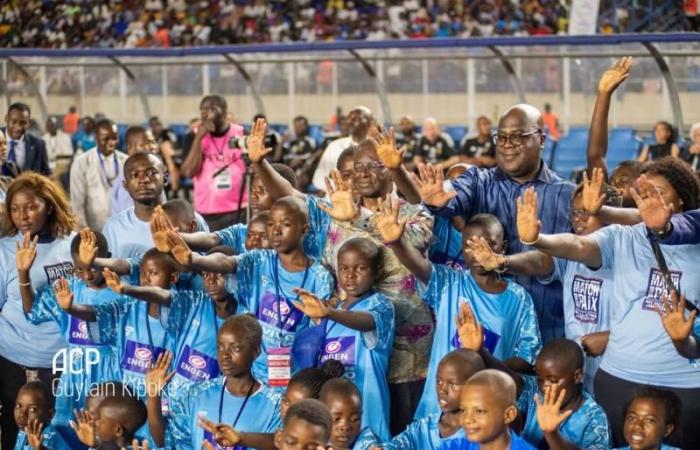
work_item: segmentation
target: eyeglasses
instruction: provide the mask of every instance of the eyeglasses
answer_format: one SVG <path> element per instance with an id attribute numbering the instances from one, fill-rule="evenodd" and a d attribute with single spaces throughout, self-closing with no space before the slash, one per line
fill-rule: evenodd
<path id="1" fill-rule="evenodd" d="M 355 172 L 361 172 L 365 171 L 372 172 L 379 172 L 385 168 L 384 164 L 380 162 L 370 162 L 372 163 L 362 164 L 355 163 L 353 168 Z"/>
<path id="2" fill-rule="evenodd" d="M 525 137 L 532 135 L 536 133 L 540 133 L 542 132 L 541 128 L 527 132 L 509 134 L 495 133 L 491 135 L 492 138 L 496 145 L 503 146 L 509 141 L 514 146 L 518 146 L 522 144 Z"/>
<path id="3" fill-rule="evenodd" d="M 573 218 L 578 218 L 582 220 L 587 221 L 591 216 L 591 214 L 587 211 L 583 209 L 573 209 L 571 210 Z"/>

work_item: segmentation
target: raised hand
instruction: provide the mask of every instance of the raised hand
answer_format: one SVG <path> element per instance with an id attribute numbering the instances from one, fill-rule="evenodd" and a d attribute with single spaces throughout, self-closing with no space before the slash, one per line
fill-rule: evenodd
<path id="1" fill-rule="evenodd" d="M 161 206 L 157 206 L 154 211 L 150 224 L 151 233 L 156 248 L 163 253 L 168 253 L 172 250 L 167 237 L 168 231 L 178 231 L 177 227 L 173 226 L 170 222 L 167 216 Z"/>
<path id="2" fill-rule="evenodd" d="M 604 174 L 600 167 L 593 168 L 591 179 L 588 178 L 587 170 L 583 172 L 583 188 L 582 193 L 583 209 L 591 215 L 596 215 L 602 207 L 605 200 L 606 196 L 603 192 Z"/>
<path id="3" fill-rule="evenodd" d="M 95 433 L 94 419 L 93 414 L 86 410 L 80 410 L 74 409 L 75 420 L 70 420 L 70 425 L 76 434 L 81 443 L 91 448 L 95 448 L 97 445 Z"/>
<path id="4" fill-rule="evenodd" d="M 122 294 L 124 289 L 123 285 L 122 285 L 120 277 L 109 268 L 105 267 L 103 270 L 103 275 L 108 288 L 115 292 L 115 293 Z"/>
<path id="5" fill-rule="evenodd" d="M 43 428 L 43 424 L 37 419 L 30 419 L 26 427 L 27 443 L 31 446 L 33 450 L 41 450 L 46 448 L 42 444 L 43 437 L 42 434 Z"/>
<path id="6" fill-rule="evenodd" d="M 672 341 L 678 342 L 683 341 L 689 336 L 692 331 L 697 312 L 696 310 L 692 311 L 686 318 L 685 313 L 685 308 L 686 300 L 684 295 L 679 296 L 675 290 L 671 290 L 670 301 L 667 295 L 664 296 L 664 307 L 657 307 L 657 311 L 660 317 L 664 328 Z"/>
<path id="7" fill-rule="evenodd" d="M 293 291 L 299 294 L 299 301 L 293 302 L 295 307 L 312 319 L 318 320 L 328 316 L 330 309 L 323 301 L 319 299 L 311 292 L 298 288 Z"/>
<path id="8" fill-rule="evenodd" d="M 67 281 L 65 278 L 61 278 L 55 283 L 53 288 L 56 299 L 59 306 L 65 311 L 70 311 L 72 307 L 73 301 L 73 294 L 70 289 Z"/>
<path id="9" fill-rule="evenodd" d="M 468 303 L 461 303 L 460 312 L 455 318 L 459 339 L 462 346 L 464 348 L 476 351 L 480 351 L 483 345 L 484 337 L 483 328 L 477 321 Z"/>
<path id="10" fill-rule="evenodd" d="M 442 167 L 440 165 L 434 166 L 431 163 L 426 165 L 419 165 L 419 170 L 420 178 L 416 177 L 412 172 L 410 176 L 418 191 L 422 201 L 427 205 L 435 207 L 442 207 L 446 205 L 450 199 L 456 197 L 456 191 L 444 191 L 444 176 Z"/>
<path id="11" fill-rule="evenodd" d="M 169 230 L 167 233 L 168 244 L 171 248 L 170 252 L 179 264 L 187 267 L 192 261 L 192 252 L 182 237 L 176 231 Z"/>
<path id="12" fill-rule="evenodd" d="M 640 216 L 648 228 L 657 231 L 662 231 L 666 229 L 674 210 L 674 205 L 666 203 L 657 187 L 650 182 L 644 173 L 636 180 L 636 187 L 629 190 L 637 206 Z"/>
<path id="13" fill-rule="evenodd" d="M 165 387 L 175 374 L 175 371 L 169 372 L 171 361 L 172 363 L 173 355 L 169 350 L 159 354 L 155 362 L 146 374 L 146 383 L 147 395 L 150 397 L 162 396 Z"/>
<path id="14" fill-rule="evenodd" d="M 274 150 L 271 148 L 265 148 L 265 140 L 267 129 L 267 124 L 264 118 L 258 118 L 254 124 L 249 135 L 248 136 L 246 142 L 247 149 L 250 160 L 254 163 L 259 163 L 269 154 Z"/>
<path id="15" fill-rule="evenodd" d="M 326 178 L 325 182 L 328 194 L 331 201 L 331 208 L 323 203 L 319 203 L 319 207 L 337 221 L 351 221 L 358 217 L 360 212 L 357 204 L 354 199 L 351 182 L 345 182 L 340 174 L 339 170 L 334 170 L 330 173 L 336 188 Z"/>
<path id="16" fill-rule="evenodd" d="M 602 76 L 599 82 L 599 93 L 611 94 L 623 82 L 628 78 L 633 62 L 633 57 L 625 57 L 614 62 L 611 68 L 608 69 Z"/>
<path id="17" fill-rule="evenodd" d="M 202 449 L 205 450 L 216 450 L 215 448 L 209 441 L 205 440 L 202 443 Z"/>
<path id="18" fill-rule="evenodd" d="M 16 259 L 17 271 L 20 273 L 28 273 L 30 270 L 36 258 L 37 251 L 38 235 L 33 239 L 31 237 L 29 232 L 24 234 L 21 245 L 18 241 L 16 244 Z"/>
<path id="19" fill-rule="evenodd" d="M 401 167 L 404 157 L 405 149 L 397 149 L 396 144 L 395 130 L 392 126 L 388 133 L 382 128 L 377 127 L 377 139 L 371 139 L 375 147 L 378 156 L 387 168 L 392 169 L 397 169 Z"/>
<path id="20" fill-rule="evenodd" d="M 82 265 L 89 267 L 93 265 L 97 252 L 96 235 L 88 228 L 83 228 L 80 232 L 80 242 L 78 254 L 78 258 Z"/>
<path id="21" fill-rule="evenodd" d="M 471 238 L 467 243 L 468 251 L 469 255 L 474 259 L 476 263 L 488 271 L 493 271 L 503 267 L 506 259 L 504 255 L 495 253 L 484 237 L 480 236 L 479 237 Z"/>
<path id="22" fill-rule="evenodd" d="M 211 421 L 207 420 L 204 416 L 200 416 L 198 422 L 199 426 L 210 433 L 219 446 L 226 447 L 234 447 L 240 443 L 240 434 L 232 427 L 223 423 L 217 424 Z"/>
<path id="23" fill-rule="evenodd" d="M 147 439 L 144 439 L 140 444 L 138 440 L 139 439 L 134 438 L 132 441 L 131 449 L 130 450 L 147 450 L 149 449 L 149 444 Z M 122 447 L 121 450 L 129 450 L 126 448 Z"/>
<path id="24" fill-rule="evenodd" d="M 541 224 L 537 217 L 537 194 L 534 189 L 534 187 L 530 187 L 524 192 L 522 196 L 518 198 L 516 203 L 517 209 L 517 227 L 520 240 L 525 243 L 533 243 L 537 241 L 539 235 Z"/>
<path id="25" fill-rule="evenodd" d="M 385 201 L 378 201 L 379 210 L 378 210 L 376 226 L 384 242 L 389 243 L 400 241 L 403 235 L 405 228 L 407 219 L 399 220 L 399 214 L 400 210 L 399 201 L 397 198 L 392 199 L 391 194 L 387 194 Z"/>
<path id="26" fill-rule="evenodd" d="M 566 390 L 562 388 L 555 398 L 555 389 L 549 385 L 544 391 L 544 401 L 538 393 L 535 396 L 537 422 L 544 433 L 551 433 L 557 430 L 562 423 L 572 414 L 572 411 L 561 412 L 561 407 L 564 401 L 566 394 Z"/>

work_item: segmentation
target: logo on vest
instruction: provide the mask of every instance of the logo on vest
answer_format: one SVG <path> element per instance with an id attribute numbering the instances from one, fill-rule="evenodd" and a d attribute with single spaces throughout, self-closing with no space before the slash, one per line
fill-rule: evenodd
<path id="1" fill-rule="evenodd" d="M 599 315 L 600 297 L 602 289 L 603 280 L 594 278 L 587 278 L 577 274 L 574 278 L 571 289 L 574 306 L 574 318 L 578 321 L 584 323 L 598 323 L 599 319 Z"/>
<path id="2" fill-rule="evenodd" d="M 642 306 L 643 310 L 655 311 L 660 308 L 663 309 L 663 300 L 664 296 L 669 295 L 664 278 L 660 270 L 652 268 L 650 272 L 647 290 Z M 676 290 L 679 289 L 682 272 L 678 271 L 668 271 L 673 285 Z"/>
<path id="3" fill-rule="evenodd" d="M 219 367 L 216 359 L 194 349 L 186 344 L 179 359 L 176 370 L 179 375 L 183 377 L 196 382 L 203 381 L 215 378 L 219 375 Z"/>
<path id="4" fill-rule="evenodd" d="M 69 262 L 64 262 L 48 266 L 44 266 L 44 270 L 46 275 L 48 284 L 52 284 L 56 281 L 62 278 L 66 278 L 70 276 L 73 272 L 73 264 Z"/>

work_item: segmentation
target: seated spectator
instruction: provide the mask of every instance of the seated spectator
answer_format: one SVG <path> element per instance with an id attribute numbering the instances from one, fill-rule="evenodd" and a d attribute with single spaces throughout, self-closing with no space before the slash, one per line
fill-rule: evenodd
<path id="1" fill-rule="evenodd" d="M 309 135 L 309 128 L 308 119 L 303 116 L 297 116 L 294 120 L 293 124 L 294 130 L 294 136 L 283 146 L 284 150 L 282 158 L 282 161 L 293 169 L 297 178 L 297 186 L 302 192 L 306 192 L 306 188 L 310 183 L 313 169 L 317 160 L 320 155 L 317 151 L 317 144 L 314 138 Z"/>
<path id="2" fill-rule="evenodd" d="M 645 162 L 662 158 L 666 156 L 672 156 L 676 158 L 680 157 L 680 149 L 676 142 L 676 134 L 671 124 L 665 121 L 659 121 L 655 126 L 654 131 L 655 143 L 653 144 L 644 146 L 638 158 L 639 162 Z"/>
<path id="3" fill-rule="evenodd" d="M 413 161 L 416 165 L 428 163 L 433 164 L 448 160 L 453 154 L 453 144 L 449 138 L 441 133 L 441 129 L 437 121 L 434 118 L 430 117 L 423 122 L 423 134 L 419 141 L 418 147 L 415 155 Z"/>
<path id="4" fill-rule="evenodd" d="M 60 179 L 61 175 L 69 170 L 71 161 L 73 154 L 73 149 L 70 136 L 58 128 L 56 117 L 52 116 L 47 120 L 46 127 L 46 133 L 42 136 L 46 144 L 49 166 L 53 173 L 53 178 L 55 181 Z"/>
<path id="5" fill-rule="evenodd" d="M 408 170 L 415 170 L 415 165 L 413 159 L 417 152 L 420 139 L 414 120 L 411 116 L 405 116 L 400 119 L 399 126 L 400 133 L 397 137 L 397 146 L 401 149 L 405 149 L 404 158 L 404 162 Z"/>
<path id="6" fill-rule="evenodd" d="M 485 116 L 480 116 L 476 122 L 478 134 L 474 137 L 466 137 L 462 143 L 461 148 L 458 154 L 460 162 L 481 167 L 492 167 L 496 165 L 495 154 L 495 146 L 490 134 L 492 125 L 491 121 Z"/>
<path id="7" fill-rule="evenodd" d="M 700 122 L 694 124 L 691 128 L 689 135 L 689 140 L 687 145 L 688 151 L 687 149 L 686 160 L 696 172 L 700 171 Z"/>

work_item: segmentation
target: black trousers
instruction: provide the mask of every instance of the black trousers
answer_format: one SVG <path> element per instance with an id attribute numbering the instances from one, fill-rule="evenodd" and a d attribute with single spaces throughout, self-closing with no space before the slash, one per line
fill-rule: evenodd
<path id="1" fill-rule="evenodd" d="M 2 450 L 14 448 L 18 429 L 15 422 L 13 413 L 16 397 L 19 390 L 27 381 L 27 377 L 26 368 L 10 361 L 0 355 L 0 401 L 2 405 L 2 413 L 0 414 L 1 446 Z M 53 380 L 58 376 L 54 376 L 51 369 L 38 369 L 39 380 L 51 387 Z"/>
<path id="2" fill-rule="evenodd" d="M 413 416 L 416 410 L 423 392 L 425 380 L 411 382 L 394 384 L 389 384 L 389 389 L 391 402 L 390 413 L 390 431 L 393 437 L 405 430 L 408 425 L 413 422 Z"/>
<path id="3" fill-rule="evenodd" d="M 595 377 L 594 386 L 596 400 L 605 411 L 609 421 L 613 435 L 614 447 L 619 447 L 627 445 L 624 440 L 623 432 L 624 416 L 624 408 L 636 389 L 642 385 L 618 378 L 602 370 L 598 370 Z M 674 392 L 681 399 L 683 406 L 679 427 L 664 442 L 669 445 L 685 449 L 700 449 L 700 426 L 698 421 L 700 417 L 700 388 L 686 389 L 672 388 L 659 386 Z"/>

